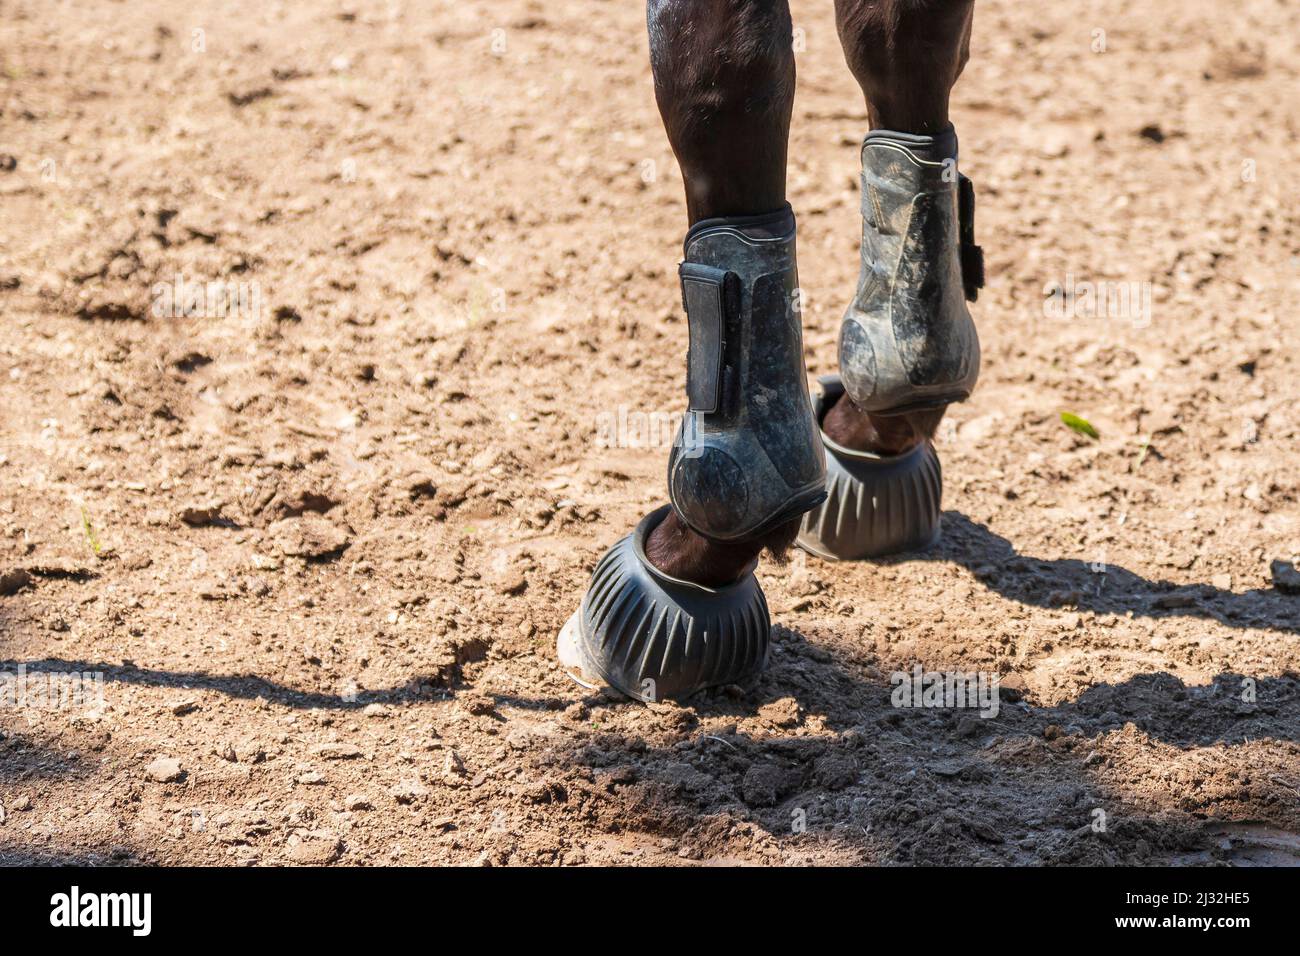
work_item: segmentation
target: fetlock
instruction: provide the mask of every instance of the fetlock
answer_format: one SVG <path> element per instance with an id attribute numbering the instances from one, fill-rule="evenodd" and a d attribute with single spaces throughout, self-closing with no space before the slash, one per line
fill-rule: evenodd
<path id="1" fill-rule="evenodd" d="M 842 394 L 825 412 L 820 425 L 825 436 L 837 444 L 853 450 L 884 455 L 898 455 L 932 437 L 943 414 L 943 409 L 888 416 L 867 414 L 858 409 L 847 394 Z"/>

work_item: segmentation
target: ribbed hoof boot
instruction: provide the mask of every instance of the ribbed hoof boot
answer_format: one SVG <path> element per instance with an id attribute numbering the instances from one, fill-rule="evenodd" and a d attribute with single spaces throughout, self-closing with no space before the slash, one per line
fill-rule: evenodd
<path id="1" fill-rule="evenodd" d="M 645 539 L 671 509 L 666 505 L 651 513 L 602 557 L 580 606 L 559 635 L 556 654 L 572 678 L 589 687 L 607 686 L 622 694 L 646 702 L 670 699 L 681 700 L 707 688 L 735 685 L 747 687 L 756 682 L 767 662 L 770 640 L 770 619 L 766 601 L 751 567 L 740 581 L 722 588 L 711 588 L 670 577 L 651 565 L 645 554 Z"/>
<path id="2" fill-rule="evenodd" d="M 834 442 L 822 432 L 827 455 L 827 500 L 805 516 L 796 543 L 810 553 L 832 560 L 858 560 L 925 548 L 938 539 L 940 528 L 942 477 L 938 455 L 929 440 L 902 455 L 886 456 L 852 450 Z M 817 422 L 845 391 L 837 375 L 820 378 L 821 394 L 814 399 Z"/>

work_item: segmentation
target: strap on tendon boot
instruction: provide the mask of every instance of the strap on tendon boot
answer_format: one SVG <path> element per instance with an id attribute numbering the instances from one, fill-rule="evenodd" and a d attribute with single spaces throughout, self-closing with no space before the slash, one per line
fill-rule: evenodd
<path id="1" fill-rule="evenodd" d="M 687 410 L 669 459 L 668 475 L 671 503 L 682 520 L 699 534 L 722 541 L 757 536 L 815 507 L 825 496 L 825 456 L 808 395 L 803 357 L 795 251 L 795 219 L 788 205 L 768 215 L 702 220 L 689 229 L 684 245 L 685 259 L 679 271 L 689 326 Z"/>
<path id="2" fill-rule="evenodd" d="M 974 190 L 969 180 L 957 172 L 955 137 L 950 129 L 936 137 L 879 130 L 868 133 L 862 148 L 862 199 L 863 233 L 858 287 L 840 331 L 840 368 L 844 386 L 859 410 L 886 415 L 941 407 L 968 398 L 979 375 L 979 342 L 966 300 L 973 300 L 983 282 L 982 252 L 974 242 Z"/>
<path id="3" fill-rule="evenodd" d="M 958 172 L 959 200 L 960 245 L 960 258 L 965 298 L 973 303 L 978 297 L 978 291 L 985 285 L 985 271 L 983 249 L 975 243 L 975 194 L 972 180 Z"/>

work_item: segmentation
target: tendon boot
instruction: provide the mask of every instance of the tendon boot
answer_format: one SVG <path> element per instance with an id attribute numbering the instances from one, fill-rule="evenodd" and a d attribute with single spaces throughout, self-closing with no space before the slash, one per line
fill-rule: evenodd
<path id="1" fill-rule="evenodd" d="M 679 269 L 689 328 L 687 410 L 669 459 L 668 480 L 671 503 L 684 523 L 703 536 L 723 541 L 754 537 L 803 514 L 825 497 L 825 459 L 807 391 L 795 255 L 795 220 L 789 206 L 765 216 L 704 220 L 691 227 L 684 242 L 685 260 Z"/>
<path id="2" fill-rule="evenodd" d="M 972 183 L 956 169 L 956 138 L 950 129 L 935 137 L 878 130 L 867 134 L 862 149 L 862 213 L 864 221 L 858 289 L 841 325 L 838 362 L 844 387 L 859 410 L 883 416 L 939 408 L 968 398 L 978 378 L 980 353 L 976 329 L 966 304 L 983 284 L 982 252 L 974 242 L 974 195 Z"/>
<path id="3" fill-rule="evenodd" d="M 671 503 L 652 513 L 600 559 L 580 607 L 558 635 L 557 654 L 571 676 L 589 686 L 605 685 L 639 700 L 683 699 L 705 688 L 756 683 L 766 663 L 770 641 L 770 617 L 752 565 L 737 582 L 718 589 L 675 578 L 657 569 L 645 556 L 645 541 L 671 508 L 697 533 L 720 541 L 754 538 L 809 511 L 825 498 L 825 456 L 806 386 L 795 256 L 795 220 L 788 206 L 767 216 L 702 220 L 688 231 L 680 277 L 689 326 L 687 410 L 670 456 L 668 474 Z"/>
<path id="4" fill-rule="evenodd" d="M 830 560 L 859 560 L 926 548 L 939 537 L 942 478 L 940 462 L 930 439 L 899 455 L 882 455 L 843 447 L 822 433 L 828 459 L 827 500 L 804 516 L 796 543 L 806 551 Z M 838 375 L 819 378 L 820 392 L 813 405 L 819 423 L 845 392 Z"/>

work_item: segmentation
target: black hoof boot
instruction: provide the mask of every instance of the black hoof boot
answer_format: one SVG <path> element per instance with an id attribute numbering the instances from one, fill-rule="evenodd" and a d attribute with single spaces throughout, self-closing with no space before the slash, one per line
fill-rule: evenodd
<path id="1" fill-rule="evenodd" d="M 862 213 L 864 221 L 858 289 L 841 325 L 839 345 L 840 370 L 846 392 L 862 412 L 891 415 L 942 407 L 968 398 L 978 378 L 980 354 L 978 336 L 965 300 L 974 300 L 983 282 L 982 252 L 974 242 L 974 193 L 970 180 L 956 172 L 956 136 L 949 130 L 935 137 L 876 130 L 867 135 L 862 148 Z"/>
<path id="2" fill-rule="evenodd" d="M 839 445 L 822 433 L 828 460 L 827 500 L 805 516 L 796 543 L 808 552 L 831 560 L 857 560 L 921 549 L 933 543 L 939 536 L 942 486 L 941 464 L 930 440 L 898 456 L 884 456 L 852 450 Z M 837 375 L 820 378 L 821 392 L 814 404 L 818 422 L 845 391 Z"/>
<path id="3" fill-rule="evenodd" d="M 793 215 L 788 206 L 769 215 L 702 220 L 686 235 L 680 277 L 689 326 L 688 409 L 669 459 L 668 481 L 671 503 L 686 525 L 703 536 L 724 542 L 755 537 L 808 511 L 824 498 L 825 460 L 809 399 L 803 354 Z"/>
<path id="4" fill-rule="evenodd" d="M 683 699 L 706 688 L 730 685 L 750 686 L 757 680 L 767 661 L 770 638 L 770 612 L 751 567 L 737 583 L 721 588 L 711 588 L 673 578 L 656 569 L 645 556 L 645 540 L 669 511 L 667 504 L 644 518 L 633 532 L 613 546 L 598 563 L 581 605 L 559 634 L 557 655 L 571 677 L 588 687 L 607 686 L 627 696 L 649 702 L 667 699 Z"/>

